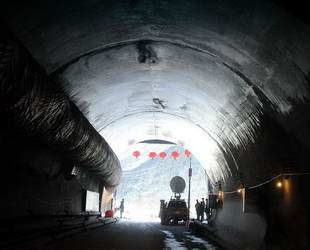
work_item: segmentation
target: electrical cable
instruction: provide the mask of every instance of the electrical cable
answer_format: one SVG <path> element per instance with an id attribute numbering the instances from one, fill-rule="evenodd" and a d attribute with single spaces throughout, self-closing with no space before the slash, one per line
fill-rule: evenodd
<path id="1" fill-rule="evenodd" d="M 276 176 L 262 183 L 252 186 L 251 186 L 246 189 L 254 189 L 264 185 L 282 176 L 288 176 L 305 175 L 310 175 L 310 172 L 306 172 L 308 173 L 283 173 Z M 238 190 L 230 191 L 219 191 L 225 194 L 230 194 L 237 193 L 239 189 Z"/>

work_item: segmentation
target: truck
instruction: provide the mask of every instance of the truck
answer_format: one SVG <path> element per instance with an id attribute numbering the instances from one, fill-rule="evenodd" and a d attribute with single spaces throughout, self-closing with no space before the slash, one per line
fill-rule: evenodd
<path id="1" fill-rule="evenodd" d="M 184 221 L 188 220 L 189 211 L 185 200 L 183 199 L 176 198 L 176 199 L 171 198 L 164 210 L 162 214 L 161 223 L 164 224 L 168 224 L 172 223 L 174 224 L 178 224 L 179 221 Z"/>

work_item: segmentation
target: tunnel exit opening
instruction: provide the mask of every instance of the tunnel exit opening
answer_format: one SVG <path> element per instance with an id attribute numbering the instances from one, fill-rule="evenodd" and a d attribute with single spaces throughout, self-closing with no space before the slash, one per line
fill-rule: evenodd
<path id="1" fill-rule="evenodd" d="M 123 198 L 125 201 L 125 206 L 123 218 L 140 221 L 160 221 L 159 215 L 161 199 L 167 202 L 174 197 L 174 193 L 171 189 L 170 182 L 173 177 L 179 176 L 185 180 L 185 189 L 179 194 L 181 199 L 183 199 L 192 207 L 190 217 L 196 217 L 194 206 L 196 199 L 206 199 L 208 194 L 208 179 L 205 171 L 203 167 L 200 163 L 190 151 L 181 146 L 165 143 L 139 143 L 129 147 L 127 153 L 120 157 L 120 160 L 123 171 L 123 175 L 121 183 L 118 188 L 115 195 L 114 200 L 116 216 L 120 216 L 120 203 Z M 190 203 L 189 200 L 189 168 L 192 168 Z M 133 152 L 140 152 L 138 153 L 133 154 Z"/>

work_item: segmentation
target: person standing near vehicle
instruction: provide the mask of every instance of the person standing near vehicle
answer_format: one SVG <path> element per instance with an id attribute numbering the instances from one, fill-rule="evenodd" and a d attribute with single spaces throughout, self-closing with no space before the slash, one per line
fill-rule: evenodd
<path id="1" fill-rule="evenodd" d="M 124 211 L 124 199 L 122 199 L 120 206 L 120 218 L 122 218 L 122 215 Z"/>
<path id="2" fill-rule="evenodd" d="M 202 206 L 201 211 L 201 219 L 203 222 L 204 218 L 205 208 L 206 204 L 204 200 L 204 198 L 202 198 L 201 205 Z"/>
<path id="3" fill-rule="evenodd" d="M 160 200 L 160 205 L 159 216 L 157 217 L 161 218 L 162 216 L 163 211 L 165 207 L 165 200 Z"/>
<path id="4" fill-rule="evenodd" d="M 197 219 L 198 221 L 200 217 L 200 204 L 198 199 L 196 199 L 196 203 L 195 206 Z"/>
<path id="5" fill-rule="evenodd" d="M 161 222 L 162 225 L 166 224 L 167 221 L 166 220 L 167 215 L 166 208 L 167 203 L 163 200 L 160 200 L 160 211 L 159 215 Z"/>
<path id="6" fill-rule="evenodd" d="M 206 220 L 210 219 L 209 218 L 210 213 L 209 208 L 209 201 L 207 197 L 206 199 L 206 203 L 205 210 L 206 216 Z"/>

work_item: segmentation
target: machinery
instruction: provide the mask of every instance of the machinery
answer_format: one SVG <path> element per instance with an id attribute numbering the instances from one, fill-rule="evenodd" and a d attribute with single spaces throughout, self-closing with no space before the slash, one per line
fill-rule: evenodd
<path id="1" fill-rule="evenodd" d="M 179 176 L 176 176 L 171 179 L 170 184 L 171 190 L 175 193 L 174 198 L 171 198 L 168 203 L 163 209 L 162 215 L 161 218 L 161 223 L 163 224 L 167 224 L 171 223 L 178 224 L 179 221 L 186 221 L 188 218 L 188 208 L 185 200 L 181 199 L 181 195 L 179 194 L 184 191 L 185 187 L 185 182 L 183 178 Z"/>

